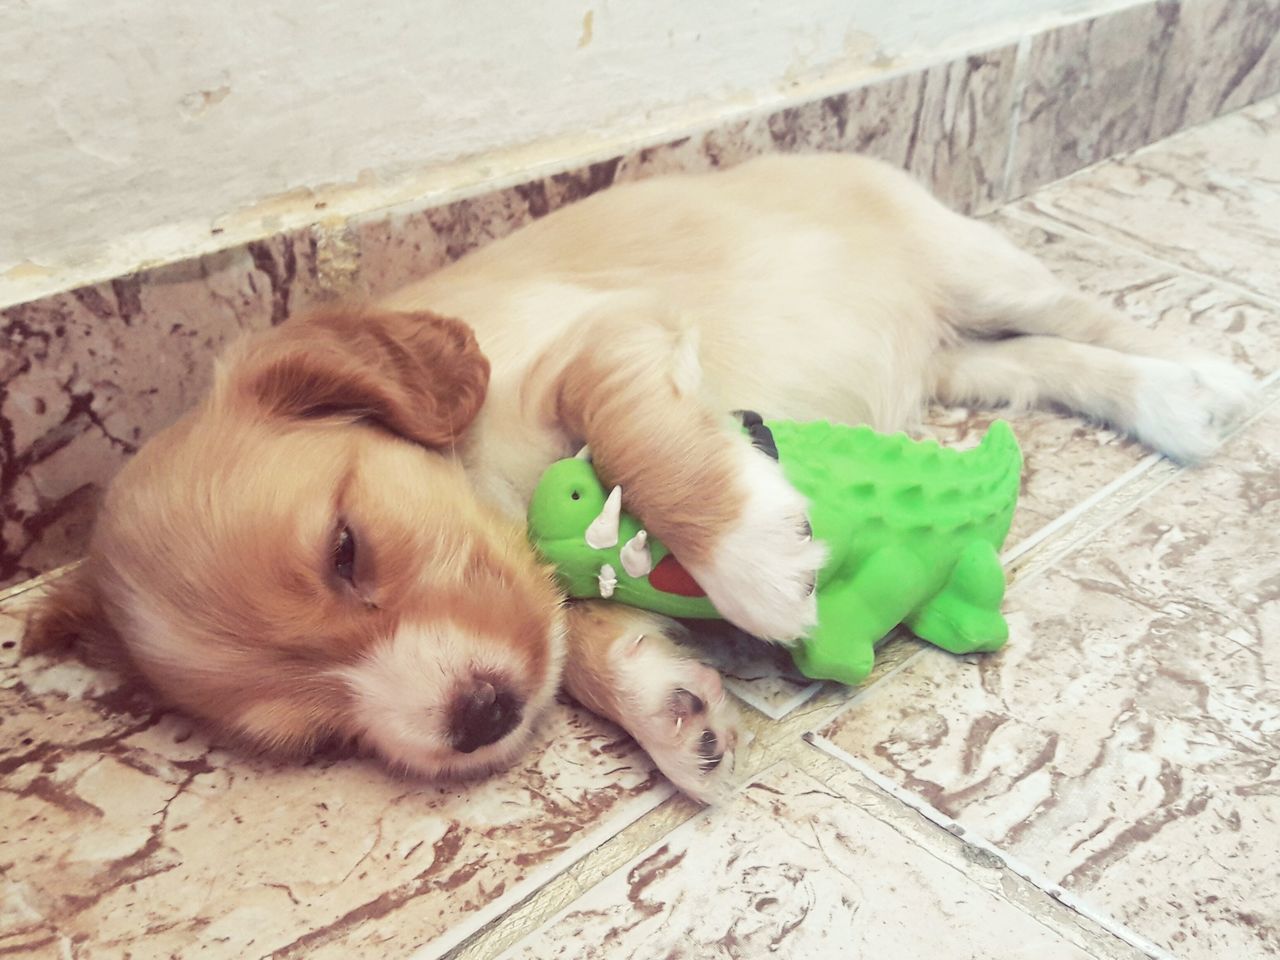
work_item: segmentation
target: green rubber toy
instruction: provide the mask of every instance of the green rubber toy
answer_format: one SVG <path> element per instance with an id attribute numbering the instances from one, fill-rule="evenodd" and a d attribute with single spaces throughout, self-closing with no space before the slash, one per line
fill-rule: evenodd
<path id="1" fill-rule="evenodd" d="M 927 642 L 956 654 L 1000 649 L 1008 638 L 1008 626 L 1000 610 L 1006 583 L 998 553 L 1008 533 L 1020 488 L 1022 456 L 1009 424 L 996 420 L 976 449 L 959 451 L 926 441 L 825 422 L 763 421 L 748 414 L 743 419 L 757 446 L 776 456 L 789 482 L 809 500 L 812 535 L 825 543 L 830 556 L 817 578 L 818 627 L 791 650 L 798 669 L 808 677 L 858 684 L 872 671 L 876 645 L 901 623 Z M 607 492 L 587 459 L 559 460 L 546 471 L 534 493 L 528 514 L 529 538 L 553 566 L 570 597 L 609 599 L 678 618 L 719 618 L 715 608 L 663 544 L 646 534 L 639 519 L 622 512 L 620 488 Z"/>

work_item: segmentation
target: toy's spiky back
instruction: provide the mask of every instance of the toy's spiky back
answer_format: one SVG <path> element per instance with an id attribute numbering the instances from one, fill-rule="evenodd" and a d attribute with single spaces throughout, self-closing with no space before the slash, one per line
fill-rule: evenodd
<path id="1" fill-rule="evenodd" d="M 787 478 L 814 503 L 831 502 L 833 495 L 841 504 L 840 514 L 901 529 L 928 528 L 943 532 L 980 526 L 985 539 L 1002 542 L 1008 530 L 1020 488 L 1022 459 L 1016 439 L 1006 421 L 995 421 L 980 444 L 971 450 L 946 449 L 933 440 L 915 441 L 903 434 L 883 435 L 867 427 L 852 427 L 821 422 L 798 423 L 783 421 L 770 423 Z"/>

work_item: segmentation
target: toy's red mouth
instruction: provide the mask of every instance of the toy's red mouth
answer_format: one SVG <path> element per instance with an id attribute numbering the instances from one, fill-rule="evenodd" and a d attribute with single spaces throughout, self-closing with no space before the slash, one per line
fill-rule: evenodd
<path id="1" fill-rule="evenodd" d="M 673 555 L 669 554 L 661 559 L 649 575 L 648 580 L 651 586 L 662 592 L 688 597 L 705 597 L 705 593 L 688 572 L 680 564 Z"/>

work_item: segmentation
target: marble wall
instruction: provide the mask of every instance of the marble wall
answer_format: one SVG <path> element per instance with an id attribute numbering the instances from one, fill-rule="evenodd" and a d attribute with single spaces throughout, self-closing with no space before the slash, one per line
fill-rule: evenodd
<path id="1" fill-rule="evenodd" d="M 691 136 L 461 199 L 314 225 L 195 259 L 139 272 L 0 310 L 0 589 L 74 559 L 84 545 L 96 500 L 103 486 L 139 444 L 190 406 L 208 383 L 212 357 L 232 338 L 328 300 L 382 294 L 571 201 L 619 182 L 677 170 L 708 170 L 772 151 L 831 150 L 868 152 L 908 169 L 960 210 L 980 212 L 1112 154 L 1132 149 L 1280 89 L 1280 0 L 1162 0 L 1045 31 L 1021 41 L 776 111 L 737 116 Z"/>

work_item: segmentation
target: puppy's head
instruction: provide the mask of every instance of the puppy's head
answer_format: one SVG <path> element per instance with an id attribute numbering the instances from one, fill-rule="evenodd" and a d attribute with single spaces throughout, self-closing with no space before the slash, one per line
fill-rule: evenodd
<path id="1" fill-rule="evenodd" d="M 121 647 L 127 660 L 172 702 L 263 747 L 296 751 L 334 737 L 361 739 L 394 765 L 431 775 L 479 773 L 507 762 L 517 754 L 557 686 L 563 650 L 561 600 L 518 526 L 478 503 L 450 450 L 483 404 L 489 368 L 467 326 L 434 315 L 334 312 L 289 323 L 239 343 L 220 366 L 213 391 L 200 408 L 148 443 L 117 477 L 104 501 L 86 563 L 59 585 L 27 631 L 29 647 L 71 632 Z"/>

